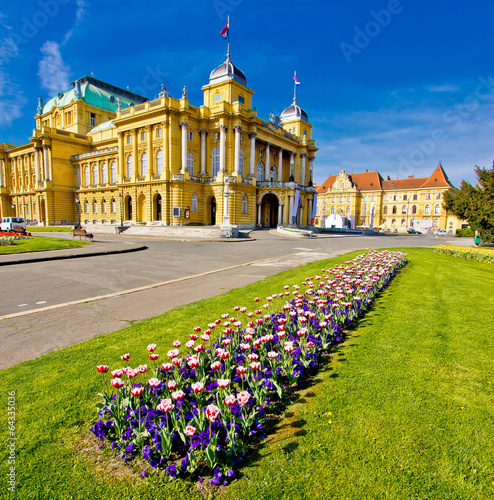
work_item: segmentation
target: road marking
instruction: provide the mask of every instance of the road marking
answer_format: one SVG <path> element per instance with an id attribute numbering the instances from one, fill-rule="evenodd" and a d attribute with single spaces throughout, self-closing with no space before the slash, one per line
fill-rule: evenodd
<path id="1" fill-rule="evenodd" d="M 41 304 L 45 304 L 48 302 L 46 301 L 39 301 L 35 303 L 39 305 Z"/>
<path id="2" fill-rule="evenodd" d="M 253 275 L 247 274 L 235 274 L 234 277 L 246 277 L 263 278 L 267 278 L 268 276 Z"/>
<path id="3" fill-rule="evenodd" d="M 296 250 L 311 251 L 314 249 L 308 248 L 300 247 L 296 247 L 292 249 Z"/>
<path id="4" fill-rule="evenodd" d="M 18 307 L 23 307 L 28 306 L 28 304 L 19 304 Z"/>

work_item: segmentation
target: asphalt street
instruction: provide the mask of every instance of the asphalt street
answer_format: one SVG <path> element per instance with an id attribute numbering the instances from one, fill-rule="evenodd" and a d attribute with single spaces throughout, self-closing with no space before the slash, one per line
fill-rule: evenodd
<path id="1" fill-rule="evenodd" d="M 63 347 L 123 328 L 131 323 L 160 314 L 174 307 L 217 295 L 307 262 L 323 259 L 355 249 L 427 246 L 454 241 L 426 236 L 367 236 L 323 237 L 304 239 L 279 236 L 274 231 L 254 231 L 251 240 L 230 242 L 170 241 L 116 237 L 100 239 L 119 243 L 122 248 L 128 245 L 146 245 L 148 249 L 136 252 L 65 260 L 57 260 L 0 267 L 0 349 L 5 355 L 0 358 L 0 368 L 5 368 Z"/>

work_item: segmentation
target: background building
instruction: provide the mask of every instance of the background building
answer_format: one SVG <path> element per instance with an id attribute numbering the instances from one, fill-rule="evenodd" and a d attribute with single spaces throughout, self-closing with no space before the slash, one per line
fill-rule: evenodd
<path id="1" fill-rule="evenodd" d="M 248 87 L 245 74 L 233 64 L 228 53 L 225 62 L 213 70 L 203 90 L 204 100 L 201 106 L 190 105 L 185 86 L 181 98 L 174 98 L 163 88 L 157 99 L 149 101 L 144 97 L 89 76 L 74 81 L 70 90 L 59 94 L 45 103 L 40 99 L 36 116 L 36 127 L 28 143 L 21 146 L 4 145 L 0 151 L 0 217 L 15 215 L 49 224 L 73 223 L 78 220 L 86 224 L 118 224 L 122 221 L 145 223 L 159 222 L 166 225 L 220 225 L 224 216 L 225 185 L 229 186 L 228 214 L 230 223 L 244 227 L 310 224 L 315 190 L 312 186 L 316 148 L 307 114 L 295 100 L 280 116 L 271 116 L 269 121 L 260 120 L 252 103 L 253 91 Z"/>
<path id="2" fill-rule="evenodd" d="M 371 213 L 373 213 L 373 226 L 385 229 L 405 231 L 407 227 L 430 228 L 437 228 L 455 231 L 460 227 L 460 221 L 453 215 L 447 213 L 443 206 L 443 197 L 445 192 L 454 188 L 440 163 L 428 178 L 416 178 L 412 175 L 405 179 L 383 179 L 377 171 L 352 174 L 346 174 L 342 169 L 338 175 L 329 176 L 317 189 L 317 210 L 314 225 L 325 228 L 354 228 L 360 226 L 369 226 L 371 221 Z"/>

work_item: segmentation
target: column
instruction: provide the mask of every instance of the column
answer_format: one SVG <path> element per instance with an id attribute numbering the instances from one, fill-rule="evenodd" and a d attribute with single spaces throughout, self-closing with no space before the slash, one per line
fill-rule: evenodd
<path id="1" fill-rule="evenodd" d="M 278 162 L 278 182 L 282 182 L 282 168 L 283 152 L 283 148 L 280 148 Z"/>
<path id="2" fill-rule="evenodd" d="M 314 174 L 314 164 L 315 156 L 310 156 L 309 159 L 310 177 L 309 186 L 313 186 Z"/>
<path id="3" fill-rule="evenodd" d="M 169 126 L 167 120 L 162 122 L 162 146 L 163 160 L 162 177 L 167 170 L 169 165 L 168 148 L 168 141 L 169 137 L 168 130 Z M 162 219 L 164 212 L 164 202 L 162 197 Z"/>
<path id="4" fill-rule="evenodd" d="M 123 132 L 117 132 L 118 142 L 118 153 L 117 176 L 117 183 L 123 183 L 124 175 L 125 177 L 124 170 L 125 166 L 124 165 L 124 136 Z M 83 168 L 81 164 L 81 179 L 83 179 Z M 82 183 L 83 185 L 83 180 Z"/>
<path id="5" fill-rule="evenodd" d="M 227 126 L 223 124 L 221 125 L 220 126 L 220 172 L 225 172 L 225 154 L 226 138 L 226 134 Z"/>
<path id="6" fill-rule="evenodd" d="M 227 178 L 226 179 L 224 185 L 224 212 L 223 221 L 222 225 L 225 226 L 230 224 L 229 217 L 229 184 Z"/>
<path id="7" fill-rule="evenodd" d="M 0 188 L 3 187 L 4 187 L 4 177 L 3 173 L 4 167 L 5 162 L 3 158 L 1 158 L 0 161 Z"/>
<path id="8" fill-rule="evenodd" d="M 249 132 L 250 144 L 250 158 L 249 177 L 256 177 L 255 170 L 255 145 L 257 133 L 255 132 L 251 132 L 250 134 Z"/>
<path id="9" fill-rule="evenodd" d="M 139 166 L 138 149 L 137 141 L 138 137 L 137 129 L 133 129 L 132 131 L 132 135 L 133 153 L 132 151 L 133 159 L 133 171 L 132 175 L 131 182 L 135 182 L 136 180 Z M 134 216 L 134 210 L 133 212 L 133 218 Z"/>
<path id="10" fill-rule="evenodd" d="M 199 132 L 200 132 L 201 140 L 201 146 L 200 167 L 200 174 L 198 175 L 207 175 L 206 168 L 206 145 L 207 129 L 200 129 Z"/>
<path id="11" fill-rule="evenodd" d="M 293 195 L 289 195 L 289 209 L 288 220 L 288 224 L 291 225 L 292 223 L 293 206 L 294 202 L 294 197 Z"/>
<path id="12" fill-rule="evenodd" d="M 301 153 L 301 168 L 300 185 L 305 186 L 305 178 L 306 160 L 307 154 L 305 153 Z"/>
<path id="13" fill-rule="evenodd" d="M 240 143 L 242 127 L 238 125 L 233 127 L 235 131 L 235 139 L 234 166 L 234 170 L 233 174 L 238 176 L 239 172 L 240 152 Z"/>
<path id="14" fill-rule="evenodd" d="M 278 213 L 278 226 L 284 225 L 283 224 L 282 217 L 282 209 L 283 205 L 281 204 L 279 204 Z"/>
<path id="15" fill-rule="evenodd" d="M 313 199 L 309 199 L 308 202 L 308 224 L 306 225 L 310 225 L 312 221 L 313 202 Z"/>
<path id="16" fill-rule="evenodd" d="M 146 132 L 147 144 L 148 166 L 148 170 L 147 179 L 151 179 L 155 172 L 154 163 L 154 158 L 152 144 L 152 135 L 153 131 L 151 127 L 147 126 L 148 127 L 145 127 Z"/>
<path id="17" fill-rule="evenodd" d="M 290 182 L 294 182 L 294 162 L 295 154 L 294 152 L 290 152 L 290 175 L 289 180 Z M 291 216 L 291 211 L 290 213 L 290 218 Z"/>
<path id="18" fill-rule="evenodd" d="M 259 202 L 258 207 L 258 212 L 257 221 L 257 225 L 262 226 L 261 217 L 261 205 Z"/>
<path id="19" fill-rule="evenodd" d="M 50 180 L 49 176 L 48 149 L 48 145 L 44 144 L 43 147 L 43 153 L 44 173 L 44 180 L 46 181 Z"/>
<path id="20" fill-rule="evenodd" d="M 53 183 L 53 165 L 52 154 L 52 150 L 51 146 L 48 146 L 48 152 L 49 170 L 49 181 L 50 179 Z"/>
<path id="21" fill-rule="evenodd" d="M 182 140 L 181 143 L 181 168 L 180 173 L 184 174 L 187 168 L 187 131 L 188 123 L 186 122 L 182 122 L 180 123 Z"/>
<path id="22" fill-rule="evenodd" d="M 266 146 L 265 166 L 265 181 L 269 181 L 270 179 L 270 143 L 268 142 Z"/>
<path id="23" fill-rule="evenodd" d="M 35 162 L 36 182 L 36 186 L 34 187 L 38 187 L 37 184 L 41 181 L 40 172 L 39 150 L 39 147 L 35 146 L 34 149 Z"/>

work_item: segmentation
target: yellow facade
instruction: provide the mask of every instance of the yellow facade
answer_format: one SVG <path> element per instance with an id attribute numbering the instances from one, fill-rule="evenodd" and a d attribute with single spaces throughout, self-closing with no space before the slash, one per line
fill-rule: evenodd
<path id="1" fill-rule="evenodd" d="M 212 72 L 208 84 L 203 87 L 204 101 L 202 106 L 190 105 L 185 87 L 181 98 L 172 98 L 164 88 L 158 98 L 152 101 L 89 76 L 73 82 L 73 88 L 45 103 L 39 103 L 35 129 L 29 143 L 19 147 L 7 146 L 0 150 L 0 217 L 14 214 L 49 224 L 73 223 L 79 219 L 86 224 L 119 224 L 124 221 L 170 225 L 202 225 L 221 224 L 224 218 L 225 191 L 227 182 L 229 191 L 228 214 L 230 223 L 244 227 L 285 225 L 290 224 L 309 225 L 315 191 L 312 182 L 316 149 L 307 115 L 295 102 L 280 115 L 267 121 L 258 118 L 252 103 L 253 91 L 248 88 L 245 76 L 231 61 L 229 54 L 226 61 Z"/>
<path id="2" fill-rule="evenodd" d="M 448 213 L 443 207 L 444 193 L 454 188 L 440 164 L 428 178 L 416 178 L 412 175 L 405 179 L 383 179 L 378 172 L 366 172 L 355 174 L 347 174 L 343 170 L 336 176 L 331 176 L 317 188 L 317 204 L 315 225 L 322 228 L 339 227 L 369 227 L 371 220 L 371 211 L 373 215 L 372 226 L 386 230 L 403 232 L 409 227 L 443 229 L 454 232 L 461 227 L 461 222 L 453 215 Z"/>

